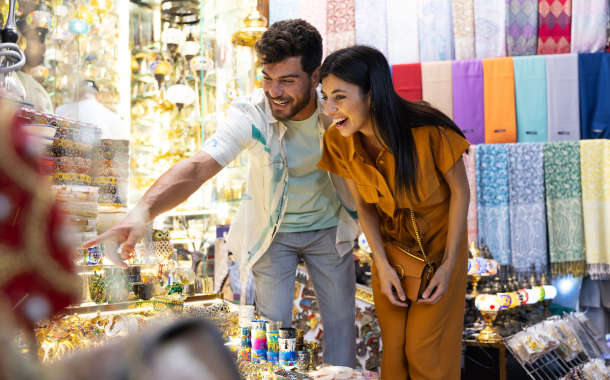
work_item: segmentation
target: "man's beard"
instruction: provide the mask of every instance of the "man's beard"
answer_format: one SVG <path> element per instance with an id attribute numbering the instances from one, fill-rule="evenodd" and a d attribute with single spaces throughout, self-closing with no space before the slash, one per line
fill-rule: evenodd
<path id="1" fill-rule="evenodd" d="M 272 116 L 279 121 L 285 122 L 290 120 L 307 106 L 311 99 L 311 91 L 307 91 L 306 95 L 302 98 L 296 101 L 295 106 L 290 106 L 285 110 L 290 112 L 286 115 L 278 114 L 278 112 L 283 112 L 278 110 L 271 105 Z M 269 100 L 269 102 L 273 102 L 273 98 L 268 94 L 270 93 L 265 93 Z"/>

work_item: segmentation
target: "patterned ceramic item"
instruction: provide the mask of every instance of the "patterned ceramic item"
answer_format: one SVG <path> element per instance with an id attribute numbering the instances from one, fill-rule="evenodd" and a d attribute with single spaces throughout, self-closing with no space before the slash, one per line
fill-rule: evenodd
<path id="1" fill-rule="evenodd" d="M 279 347 L 279 351 L 282 352 L 293 352 L 295 351 L 296 343 L 296 338 L 278 338 Z"/>
<path id="2" fill-rule="evenodd" d="M 495 294 L 481 294 L 476 297 L 475 301 L 475 305 L 478 310 L 483 311 L 496 311 L 500 310 L 501 304 L 501 300 L 499 296 Z"/>
<path id="3" fill-rule="evenodd" d="M 173 252 L 173 245 L 170 239 L 171 239 L 170 233 L 166 230 L 153 230 L 153 240 L 150 244 L 150 250 L 156 255 L 158 262 L 163 262 L 169 259 Z"/>
<path id="4" fill-rule="evenodd" d="M 114 205 L 116 204 L 123 205 L 128 203 L 127 201 L 127 197 L 119 196 L 121 195 L 111 194 L 100 194 L 99 196 L 98 203 L 101 204 L 110 204 Z"/>
<path id="5" fill-rule="evenodd" d="M 97 245 L 86 249 L 87 253 L 87 264 L 92 265 L 98 264 L 102 259 L 104 256 L 104 251 L 100 245 Z"/>
<path id="6" fill-rule="evenodd" d="M 102 167 L 98 167 L 93 170 L 93 176 L 96 177 L 110 177 L 125 178 L 129 178 L 129 171 L 115 168 Z"/>
<path id="7" fill-rule="evenodd" d="M 93 168 L 111 168 L 123 170 L 129 170 L 129 164 L 128 162 L 124 162 L 111 159 L 112 160 L 95 159 L 97 160 L 92 161 L 92 164 Z"/>
<path id="8" fill-rule="evenodd" d="M 130 146 L 130 142 L 129 140 L 125 140 L 105 139 L 101 139 L 99 143 L 100 146 L 105 146 L 124 147 L 128 147 Z"/>
<path id="9" fill-rule="evenodd" d="M 53 176 L 53 184 L 58 185 L 91 185 L 91 177 L 86 175 L 79 174 L 73 173 L 55 173 Z"/>
<path id="10" fill-rule="evenodd" d="M 274 372 L 274 379 L 281 380 L 314 380 L 314 378 L 306 374 L 296 372 L 292 372 L 283 370 L 279 370 Z M 280 360 L 280 365 L 283 365 L 282 360 Z"/>
<path id="11" fill-rule="evenodd" d="M 101 146 L 99 145 L 94 148 L 94 154 L 98 155 L 99 157 L 100 153 L 127 153 L 127 155 L 130 151 L 130 147 L 118 146 Z"/>
<path id="12" fill-rule="evenodd" d="M 126 178 L 108 177 L 94 177 L 93 181 L 93 185 L 95 186 L 106 185 L 111 185 L 120 186 L 124 185 L 127 186 L 129 182 L 130 181 Z"/>
<path id="13" fill-rule="evenodd" d="M 94 151 L 92 155 L 94 160 L 111 160 L 117 162 L 129 163 L 129 153 L 106 152 L 95 150 Z"/>
<path id="14" fill-rule="evenodd" d="M 296 329 L 294 328 L 280 328 L 279 331 L 279 337 L 284 339 L 291 338 L 296 338 Z"/>

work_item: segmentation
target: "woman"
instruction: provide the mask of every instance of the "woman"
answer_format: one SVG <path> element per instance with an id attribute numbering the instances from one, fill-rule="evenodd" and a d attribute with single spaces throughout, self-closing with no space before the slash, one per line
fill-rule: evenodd
<path id="1" fill-rule="evenodd" d="M 382 335 L 383 353 L 381 373 L 383 379 L 460 379 L 461 342 L 467 274 L 467 213 L 469 201 L 469 189 L 462 155 L 470 145 L 456 125 L 444 114 L 426 104 L 409 102 L 399 97 L 393 88 L 388 62 L 378 50 L 364 46 L 355 46 L 337 51 L 326 58 L 320 72 L 325 111 L 336 122 L 325 132 L 323 157 L 318 167 L 344 177 L 356 201 L 359 220 L 373 252 L 372 282 L 376 309 Z M 428 259 L 436 265 L 436 272 L 419 300 L 409 304 L 395 269 L 389 263 L 386 252 L 388 242 L 409 251 L 420 251 L 411 217 L 411 204 L 423 249 Z"/>

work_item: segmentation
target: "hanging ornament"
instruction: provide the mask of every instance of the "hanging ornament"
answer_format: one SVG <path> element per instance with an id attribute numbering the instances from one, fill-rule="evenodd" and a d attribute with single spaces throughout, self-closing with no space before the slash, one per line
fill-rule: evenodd
<path id="1" fill-rule="evenodd" d="M 69 31 L 75 34 L 79 35 L 88 33 L 90 29 L 90 24 L 85 21 L 86 20 L 80 19 L 75 19 L 69 22 Z"/>
<path id="2" fill-rule="evenodd" d="M 256 2 L 253 2 L 252 11 L 244 20 L 245 28 L 238 30 L 232 37 L 232 43 L 236 45 L 249 47 L 253 47 L 256 42 L 261 38 L 263 33 L 266 31 L 267 19 L 258 12 Z"/>
<path id="3" fill-rule="evenodd" d="M 191 60 L 195 55 L 199 53 L 200 49 L 200 43 L 196 42 L 192 34 L 193 33 L 190 33 L 186 40 L 182 45 L 182 53 L 188 61 L 192 61 Z"/>
<path id="4" fill-rule="evenodd" d="M 176 52 L 179 45 L 183 44 L 186 40 L 186 37 L 183 32 L 179 29 L 171 27 L 162 32 L 161 39 L 164 44 L 166 44 L 168 49 L 172 54 Z"/>
<path id="5" fill-rule="evenodd" d="M 164 80 L 166 75 L 170 74 L 172 70 L 172 65 L 168 62 L 163 59 L 159 53 L 150 66 L 150 69 L 158 83 L 160 89 Z"/>
<path id="6" fill-rule="evenodd" d="M 68 8 L 63 4 L 59 4 L 56 8 L 56 12 L 57 16 L 62 17 L 66 16 L 68 13 Z"/>
<path id="7" fill-rule="evenodd" d="M 183 77 L 174 85 L 169 87 L 166 94 L 166 98 L 172 103 L 176 105 L 179 115 L 182 108 L 191 104 L 197 99 L 197 94 L 192 88 L 185 84 Z"/>
<path id="8" fill-rule="evenodd" d="M 207 57 L 201 56 L 196 56 L 198 57 L 193 57 L 189 62 L 189 64 L 191 71 L 196 72 L 199 76 L 199 71 L 207 71 L 211 70 L 214 66 L 214 64 L 213 60 Z"/>
<path id="9" fill-rule="evenodd" d="M 227 86 L 227 90 L 225 94 L 226 94 L 227 98 L 231 101 L 235 100 L 238 96 L 238 91 L 237 89 L 239 86 L 236 81 L 235 77 L 231 78 L 228 85 Z"/>
<path id="10" fill-rule="evenodd" d="M 26 17 L 26 21 L 28 24 L 38 28 L 44 28 L 42 29 L 52 30 L 56 25 L 57 21 L 53 14 L 53 9 L 43 1 L 42 1 L 36 6 L 35 10 Z"/>

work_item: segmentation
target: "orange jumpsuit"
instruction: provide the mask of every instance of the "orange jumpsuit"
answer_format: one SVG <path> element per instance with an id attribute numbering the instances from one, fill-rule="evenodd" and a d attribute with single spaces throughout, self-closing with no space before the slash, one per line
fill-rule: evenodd
<path id="1" fill-rule="evenodd" d="M 381 293 L 378 273 L 374 265 L 372 269 L 372 284 L 376 310 L 381 332 L 383 348 L 381 378 L 387 380 L 460 379 L 461 347 L 468 261 L 467 232 L 465 227 L 457 260 L 446 294 L 434 305 L 411 303 L 409 309 L 395 306 Z M 324 153 L 318 167 L 356 182 L 360 194 L 366 202 L 376 204 L 381 220 L 381 233 L 409 247 L 417 247 L 411 220 L 408 199 L 403 200 L 403 208 L 396 208 L 394 195 L 395 175 L 394 156 L 384 149 L 379 155 L 374 165 L 362 147 L 359 133 L 343 138 L 337 129 L 331 126 L 324 135 Z M 450 129 L 425 126 L 412 129 L 420 164 L 419 203 L 414 203 L 414 210 L 423 246 L 428 258 L 439 267 L 444 257 L 448 231 L 448 218 L 451 193 L 443 175 L 455 164 L 470 145 L 465 139 Z"/>

